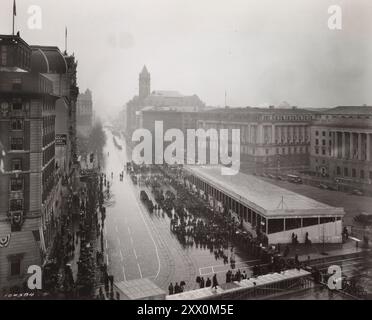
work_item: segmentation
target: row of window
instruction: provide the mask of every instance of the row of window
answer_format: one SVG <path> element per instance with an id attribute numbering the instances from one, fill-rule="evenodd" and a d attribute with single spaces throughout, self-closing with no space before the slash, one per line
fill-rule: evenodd
<path id="1" fill-rule="evenodd" d="M 359 176 L 357 173 L 357 169 L 355 168 L 351 168 L 351 172 L 348 167 L 344 167 L 342 171 L 342 168 L 338 166 L 336 168 L 336 175 L 339 176 L 343 175 L 344 177 L 348 177 L 364 179 L 366 178 L 366 175 L 365 170 L 361 169 L 360 171 L 359 169 Z M 372 179 L 372 171 L 369 171 L 369 179 Z"/>

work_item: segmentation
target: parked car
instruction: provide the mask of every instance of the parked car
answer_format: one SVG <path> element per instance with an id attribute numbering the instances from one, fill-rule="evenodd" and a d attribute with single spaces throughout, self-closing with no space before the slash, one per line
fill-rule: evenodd
<path id="1" fill-rule="evenodd" d="M 363 196 L 364 194 L 361 190 L 355 189 L 350 193 L 354 195 Z"/>
<path id="2" fill-rule="evenodd" d="M 292 183 L 302 184 L 302 180 L 301 177 L 300 177 L 296 175 L 288 174 L 287 176 L 287 180 Z"/>
<path id="3" fill-rule="evenodd" d="M 330 188 L 326 185 L 321 183 L 317 186 L 321 189 L 327 190 Z"/>

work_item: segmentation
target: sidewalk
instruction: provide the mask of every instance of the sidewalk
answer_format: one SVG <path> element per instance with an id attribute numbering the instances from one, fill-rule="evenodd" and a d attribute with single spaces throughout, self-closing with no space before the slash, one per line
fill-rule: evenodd
<path id="1" fill-rule="evenodd" d="M 324 244 L 324 248 L 322 244 L 313 244 L 309 247 L 302 244 L 298 244 L 295 248 L 293 245 L 290 245 L 290 254 L 285 258 L 294 258 L 297 253 L 300 262 L 304 262 L 309 261 L 313 263 L 320 260 L 325 262 L 328 260 L 332 260 L 337 257 L 344 258 L 348 256 L 358 256 L 370 251 L 370 248 L 362 248 L 360 244 L 357 248 L 355 240 L 349 239 L 346 243 L 342 244 Z M 282 251 L 284 251 L 284 247 L 282 247 Z"/>

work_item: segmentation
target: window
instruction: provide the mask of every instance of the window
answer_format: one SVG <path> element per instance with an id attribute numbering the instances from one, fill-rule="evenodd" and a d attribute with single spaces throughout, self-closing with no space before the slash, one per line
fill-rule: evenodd
<path id="1" fill-rule="evenodd" d="M 315 133 L 317 137 L 319 134 L 319 132 L 317 131 Z"/>
<path id="2" fill-rule="evenodd" d="M 1 57 L 1 66 L 6 66 L 7 64 L 7 47 L 5 46 L 1 46 L 1 51 L 0 55 L 1 53 L 0 59 Z"/>
<path id="3" fill-rule="evenodd" d="M 10 276 L 19 276 L 21 273 L 21 259 L 19 258 L 13 258 L 10 262 Z"/>
<path id="4" fill-rule="evenodd" d="M 344 169 L 344 176 L 347 177 L 349 176 L 348 168 L 346 166 Z"/>
<path id="5" fill-rule="evenodd" d="M 9 210 L 13 212 L 14 211 L 22 211 L 23 209 L 23 200 L 21 199 L 14 199 L 10 200 L 10 205 Z"/>
<path id="6" fill-rule="evenodd" d="M 285 220 L 285 230 L 290 230 L 294 229 L 301 228 L 301 219 L 299 218 L 289 218 Z"/>
<path id="7" fill-rule="evenodd" d="M 22 80 L 19 78 L 16 78 L 12 79 L 13 86 L 13 90 L 21 90 L 22 88 Z"/>
<path id="8" fill-rule="evenodd" d="M 372 179 L 372 171 L 369 171 L 369 179 Z"/>
<path id="9" fill-rule="evenodd" d="M 11 190 L 12 191 L 21 191 L 23 188 L 23 179 L 21 178 L 11 178 L 10 182 Z"/>
<path id="10" fill-rule="evenodd" d="M 352 177 L 355 178 L 356 176 L 356 170 L 354 167 L 352 170 Z"/>
<path id="11" fill-rule="evenodd" d="M 303 218 L 303 227 L 306 227 L 316 225 L 318 224 L 318 218 Z"/>
<path id="12" fill-rule="evenodd" d="M 325 155 L 326 154 L 326 150 L 324 149 L 322 149 L 322 155 Z"/>
<path id="13" fill-rule="evenodd" d="M 15 111 L 22 111 L 22 103 L 20 102 L 14 102 L 12 105 L 12 110 Z"/>
<path id="14" fill-rule="evenodd" d="M 319 145 L 319 139 L 316 139 L 315 142 L 316 145 Z"/>
<path id="15" fill-rule="evenodd" d="M 326 140 L 322 140 L 322 145 L 325 146 L 326 146 Z"/>
<path id="16" fill-rule="evenodd" d="M 11 150 L 23 150 L 23 138 L 11 138 Z"/>
<path id="17" fill-rule="evenodd" d="M 284 231 L 284 219 L 269 219 L 268 222 L 268 234 L 270 234 Z"/>
<path id="18" fill-rule="evenodd" d="M 364 171 L 365 170 L 360 170 L 360 178 L 363 179 L 364 179 L 365 176 Z"/>
<path id="19" fill-rule="evenodd" d="M 336 171 L 337 175 L 341 175 L 341 168 L 338 166 L 337 165 Z"/>
<path id="20" fill-rule="evenodd" d="M 322 133 L 323 138 L 324 137 L 326 136 L 326 132 L 324 130 Z"/>
<path id="21" fill-rule="evenodd" d="M 323 217 L 321 218 L 320 219 L 320 224 L 323 224 L 333 222 L 335 221 L 335 217 Z"/>
<path id="22" fill-rule="evenodd" d="M 13 119 L 11 122 L 11 129 L 14 130 L 22 130 L 23 128 L 23 121 L 20 119 Z"/>
<path id="23" fill-rule="evenodd" d="M 12 171 L 21 171 L 22 169 L 22 163 L 21 159 L 12 159 Z"/>

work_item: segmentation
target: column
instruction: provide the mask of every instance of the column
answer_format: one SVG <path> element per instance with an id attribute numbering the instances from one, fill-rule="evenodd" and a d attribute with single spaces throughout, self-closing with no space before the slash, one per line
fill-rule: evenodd
<path id="1" fill-rule="evenodd" d="M 371 155 L 370 154 L 371 149 L 370 151 L 370 133 L 367 133 L 366 136 L 366 160 L 368 161 L 372 160 L 370 158 Z"/>
<path id="2" fill-rule="evenodd" d="M 335 149 L 335 156 L 337 159 L 339 154 L 338 145 L 338 131 L 335 131 L 335 147 L 334 145 Z"/>
<path id="3" fill-rule="evenodd" d="M 354 151 L 353 136 L 353 132 L 350 132 L 350 159 L 353 160 L 354 158 Z"/>
<path id="4" fill-rule="evenodd" d="M 271 138 L 272 138 L 271 140 L 272 144 L 275 144 L 276 136 L 276 130 L 275 125 L 272 125 L 271 134 Z"/>
<path id="5" fill-rule="evenodd" d="M 345 132 L 342 132 L 342 158 L 345 159 L 346 157 L 346 136 Z"/>
<path id="6" fill-rule="evenodd" d="M 358 133 L 358 160 L 362 160 L 362 138 L 361 133 Z"/>

